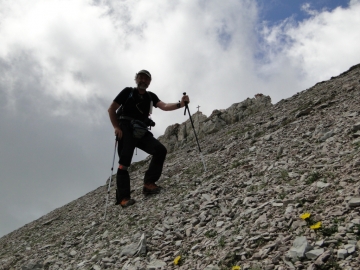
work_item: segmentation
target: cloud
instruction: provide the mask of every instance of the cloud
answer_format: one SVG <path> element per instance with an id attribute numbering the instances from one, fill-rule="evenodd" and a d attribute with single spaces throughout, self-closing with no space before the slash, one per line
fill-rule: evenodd
<path id="1" fill-rule="evenodd" d="M 315 16 L 319 14 L 319 12 L 317 10 L 313 9 L 311 9 L 311 7 L 310 3 L 306 3 L 301 6 L 301 10 L 302 10 L 306 13 L 311 16 Z"/>
<path id="2" fill-rule="evenodd" d="M 360 41 L 360 33 L 357 29 L 356 25 L 360 23 L 360 1 L 351 1 L 348 8 L 344 8 L 338 7 L 331 11 L 313 12 L 310 18 L 301 22 L 296 22 L 292 20 L 286 20 L 279 24 L 271 28 L 265 27 L 262 32 L 263 36 L 267 59 L 269 65 L 265 66 L 265 74 L 269 71 L 270 67 L 276 70 L 286 62 L 292 69 L 298 70 L 299 78 L 313 83 L 327 79 L 347 69 L 351 66 L 360 62 L 360 49 L 357 45 Z"/>

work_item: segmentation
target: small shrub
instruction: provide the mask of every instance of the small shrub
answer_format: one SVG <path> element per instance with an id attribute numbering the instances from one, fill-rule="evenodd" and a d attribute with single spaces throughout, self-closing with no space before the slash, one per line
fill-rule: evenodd
<path id="1" fill-rule="evenodd" d="M 280 177 L 284 180 L 286 180 L 289 176 L 287 171 L 285 170 L 281 170 L 280 173 Z"/>
<path id="2" fill-rule="evenodd" d="M 278 198 L 282 200 L 286 197 L 287 193 L 283 191 L 284 192 L 280 193 L 278 197 L 280 197 Z"/>
<path id="3" fill-rule="evenodd" d="M 319 270 L 341 270 L 341 268 L 337 262 L 333 258 L 329 260 L 324 264 L 317 267 L 319 267 Z"/>
<path id="4" fill-rule="evenodd" d="M 210 230 L 206 232 L 205 235 L 207 238 L 212 238 L 216 236 L 217 234 L 218 233 L 214 230 Z"/>
<path id="5" fill-rule="evenodd" d="M 220 246 L 220 247 L 224 247 L 225 245 L 225 237 L 223 236 L 221 236 L 218 242 Z"/>
<path id="6" fill-rule="evenodd" d="M 307 185 L 308 184 L 311 184 L 315 182 L 321 177 L 321 173 L 317 172 L 318 171 L 313 171 L 306 180 Z"/>
<path id="7" fill-rule="evenodd" d="M 331 236 L 331 235 L 336 233 L 338 231 L 338 227 L 337 226 L 333 226 L 328 228 L 325 227 L 320 230 L 320 231 L 323 235 L 324 236 Z"/>

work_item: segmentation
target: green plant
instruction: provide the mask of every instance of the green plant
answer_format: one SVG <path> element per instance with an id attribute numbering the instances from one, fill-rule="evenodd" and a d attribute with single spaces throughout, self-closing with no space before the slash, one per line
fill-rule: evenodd
<path id="1" fill-rule="evenodd" d="M 335 226 L 332 226 L 328 228 L 324 227 L 320 229 L 320 233 L 321 232 L 323 236 L 331 236 L 331 235 L 336 233 L 338 231 L 338 227 L 334 225 Z"/>
<path id="2" fill-rule="evenodd" d="M 279 199 L 283 200 L 285 197 L 286 197 L 287 193 L 283 191 L 283 192 L 278 195 Z"/>
<path id="3" fill-rule="evenodd" d="M 321 270 L 341 270 L 341 268 L 337 262 L 336 262 L 334 258 L 330 258 L 332 259 L 328 260 L 325 264 L 318 266 L 318 269 Z"/>
<path id="4" fill-rule="evenodd" d="M 169 161 L 175 158 L 176 156 L 176 154 L 174 153 L 167 155 L 166 160 Z"/>
<path id="5" fill-rule="evenodd" d="M 234 130 L 227 131 L 226 135 L 227 134 L 228 135 L 233 133 L 237 131 L 237 129 L 232 129 Z"/>
<path id="6" fill-rule="evenodd" d="M 254 171 L 254 176 L 261 177 L 259 176 L 264 176 L 265 174 L 265 172 L 264 171 L 260 172 L 262 171 L 256 171 L 255 173 Z"/>
<path id="7" fill-rule="evenodd" d="M 286 180 L 289 176 L 287 171 L 285 170 L 281 170 L 280 173 L 280 177 L 284 180 Z"/>
<path id="8" fill-rule="evenodd" d="M 218 244 L 219 242 L 220 247 L 224 247 L 225 245 L 225 237 L 223 236 L 222 235 L 219 239 Z"/>
<path id="9" fill-rule="evenodd" d="M 336 224 L 340 224 L 340 223 L 345 221 L 345 218 L 334 218 L 334 221 L 332 221 Z"/>
<path id="10" fill-rule="evenodd" d="M 265 239 L 261 237 L 256 240 L 255 241 L 256 246 L 257 244 L 257 247 L 259 247 L 265 243 Z"/>
<path id="11" fill-rule="evenodd" d="M 249 192 L 254 192 L 258 191 L 258 186 L 256 185 L 252 185 L 248 187 L 247 187 L 246 191 Z"/>
<path id="12" fill-rule="evenodd" d="M 293 119 L 287 119 L 282 122 L 281 123 L 281 127 L 283 127 L 294 121 Z M 280 129 L 280 126 L 279 127 Z"/>
<path id="13" fill-rule="evenodd" d="M 310 174 L 306 180 L 306 184 L 311 184 L 318 180 L 321 176 L 321 173 L 316 171 L 314 171 L 311 173 Z"/>
<path id="14" fill-rule="evenodd" d="M 260 190 L 265 188 L 267 185 L 267 183 L 266 182 L 262 182 L 259 186 L 259 188 Z"/>
<path id="15" fill-rule="evenodd" d="M 331 179 L 335 178 L 335 174 L 333 172 L 327 171 L 329 172 L 324 173 L 325 176 Z"/>
<path id="16" fill-rule="evenodd" d="M 196 163 L 191 166 L 190 166 L 185 170 L 184 171 L 185 174 L 188 174 L 192 175 L 201 173 L 203 168 L 202 166 L 203 166 L 201 162 L 197 162 L 199 163 Z"/>
<path id="17" fill-rule="evenodd" d="M 295 186 L 297 184 L 296 179 L 295 181 L 294 179 L 290 181 L 289 184 L 291 186 Z"/>
<path id="18" fill-rule="evenodd" d="M 263 136 L 265 133 L 264 131 L 256 131 L 254 135 L 255 138 Z"/>
<path id="19" fill-rule="evenodd" d="M 237 161 L 236 161 L 232 163 L 231 168 L 235 168 L 241 165 L 241 162 Z"/>
<path id="20" fill-rule="evenodd" d="M 317 203 L 317 205 L 323 205 L 325 202 L 325 200 L 321 198 Z"/>
<path id="21" fill-rule="evenodd" d="M 355 149 L 359 149 L 360 145 L 360 141 L 358 142 L 357 142 L 353 144 L 355 148 Z"/>
<path id="22" fill-rule="evenodd" d="M 211 230 L 207 231 L 204 235 L 208 238 L 212 238 L 216 236 L 217 234 L 218 233 L 214 230 Z"/>
<path id="23" fill-rule="evenodd" d="M 141 167 L 143 166 L 151 160 L 148 159 L 147 159 L 137 162 L 132 163 L 130 167 L 129 168 L 129 172 L 133 172 L 137 170 Z"/>
<path id="24" fill-rule="evenodd" d="M 359 240 L 360 240 L 360 226 L 359 224 L 355 224 L 354 227 L 351 228 L 351 232 L 355 234 L 356 235 L 356 239 Z"/>
<path id="25" fill-rule="evenodd" d="M 302 104 L 301 103 L 299 107 L 290 112 L 290 114 L 292 114 L 298 111 L 301 111 L 306 109 L 312 106 L 313 104 L 313 102 L 312 101 L 308 101 L 308 102 Z"/>
<path id="26" fill-rule="evenodd" d="M 241 261 L 241 256 L 236 254 L 235 252 L 229 252 L 225 257 L 220 263 L 221 267 L 222 265 L 221 269 L 227 270 L 232 268 L 240 259 Z"/>

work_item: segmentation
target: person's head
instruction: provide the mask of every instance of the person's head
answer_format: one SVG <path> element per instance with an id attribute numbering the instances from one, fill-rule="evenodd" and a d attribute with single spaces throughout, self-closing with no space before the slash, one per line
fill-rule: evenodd
<path id="1" fill-rule="evenodd" d="M 151 80 L 151 74 L 146 70 L 142 70 L 137 73 L 136 73 L 135 77 L 135 81 L 137 85 L 138 88 L 141 89 L 146 90 L 150 84 Z"/>

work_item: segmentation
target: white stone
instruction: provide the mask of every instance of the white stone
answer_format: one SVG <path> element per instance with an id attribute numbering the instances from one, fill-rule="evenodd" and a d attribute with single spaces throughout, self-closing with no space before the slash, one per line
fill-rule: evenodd
<path id="1" fill-rule="evenodd" d="M 77 263 L 77 267 L 81 267 L 85 265 L 88 261 L 86 260 L 84 261 L 83 261 L 78 264 Z"/>
<path id="2" fill-rule="evenodd" d="M 280 207 L 284 205 L 283 203 L 274 203 L 276 202 L 272 203 L 272 206 L 276 207 Z"/>
<path id="3" fill-rule="evenodd" d="M 346 244 L 345 246 L 344 244 L 344 248 L 347 250 L 348 254 L 351 254 L 355 252 L 356 246 L 352 244 Z"/>
<path id="4" fill-rule="evenodd" d="M 347 250 L 345 249 L 339 249 L 337 252 L 337 258 L 341 259 L 345 259 L 348 254 Z"/>
<path id="5" fill-rule="evenodd" d="M 358 218 L 354 219 L 350 221 L 355 224 L 360 225 L 360 219 Z"/>
<path id="6" fill-rule="evenodd" d="M 207 267 L 203 270 L 219 270 L 221 269 L 217 266 L 211 265 L 210 265 L 206 266 Z"/>
<path id="7" fill-rule="evenodd" d="M 107 230 L 103 233 L 102 238 L 107 238 L 109 234 L 108 230 Z"/>
<path id="8" fill-rule="evenodd" d="M 355 207 L 360 206 L 360 198 L 358 197 L 353 197 L 353 199 L 352 197 L 348 203 L 350 207 Z"/>
<path id="9" fill-rule="evenodd" d="M 166 262 L 165 262 L 161 260 L 155 260 L 151 262 L 147 265 L 148 270 L 149 269 L 154 268 L 159 268 L 164 267 L 166 266 Z"/>
<path id="10" fill-rule="evenodd" d="M 221 227 L 224 223 L 224 221 L 219 221 L 216 223 L 216 227 Z"/>
<path id="11" fill-rule="evenodd" d="M 315 246 L 319 246 L 320 247 L 324 244 L 324 240 L 320 240 L 315 242 Z"/>
<path id="12" fill-rule="evenodd" d="M 202 194 L 202 197 L 206 199 L 208 202 L 212 202 L 211 198 L 209 194 Z"/>
<path id="13" fill-rule="evenodd" d="M 330 184 L 329 183 L 325 183 L 320 181 L 319 180 L 316 184 L 317 187 L 320 188 L 324 188 L 330 186 Z"/>
<path id="14" fill-rule="evenodd" d="M 302 237 L 296 237 L 296 238 L 293 243 L 293 246 L 290 248 L 289 253 L 290 257 L 295 258 L 302 258 L 304 257 L 306 252 L 312 249 L 312 246 L 308 244 L 308 242 L 305 236 L 300 236 Z"/>
<path id="15" fill-rule="evenodd" d="M 324 249 L 322 248 L 320 249 L 316 249 L 306 252 L 305 254 L 308 259 L 312 259 L 313 260 L 317 258 L 319 256 L 324 253 Z"/>

